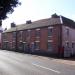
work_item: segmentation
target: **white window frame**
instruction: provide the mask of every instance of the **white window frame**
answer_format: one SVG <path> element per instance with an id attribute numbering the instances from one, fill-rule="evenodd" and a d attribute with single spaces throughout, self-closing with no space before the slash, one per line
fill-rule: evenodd
<path id="1" fill-rule="evenodd" d="M 39 31 L 40 31 L 40 28 L 37 28 L 36 31 Z M 37 37 L 35 38 L 40 38 L 40 36 L 36 36 Z M 36 33 L 35 31 L 35 36 L 36 34 Z"/>
<path id="2" fill-rule="evenodd" d="M 48 29 L 53 29 L 53 26 L 49 26 Z"/>
<path id="3" fill-rule="evenodd" d="M 32 30 L 27 30 L 29 32 Z"/>
<path id="4" fill-rule="evenodd" d="M 48 30 L 51 29 L 53 30 L 53 26 L 50 26 L 49 25 Z M 48 37 L 52 37 L 52 35 L 48 35 Z M 49 32 L 48 31 L 48 33 L 49 33 Z"/>
<path id="5" fill-rule="evenodd" d="M 35 50 L 40 50 L 40 44 L 38 49 L 37 47 Z M 40 41 L 35 41 L 35 43 L 40 43 Z"/>
<path id="6" fill-rule="evenodd" d="M 38 31 L 41 29 L 39 28 L 35 29 Z"/>
<path id="7" fill-rule="evenodd" d="M 69 47 L 70 42 L 68 41 L 65 42 L 67 48 L 68 47 L 69 49 L 70 45 Z M 68 42 L 68 46 L 67 44 Z"/>
<path id="8" fill-rule="evenodd" d="M 53 40 L 48 40 L 48 42 L 53 42 Z"/>
<path id="9" fill-rule="evenodd" d="M 75 42 L 72 42 L 72 48 L 74 48 L 73 43 L 75 46 Z"/>
<path id="10" fill-rule="evenodd" d="M 47 45 L 48 51 L 52 51 L 53 49 L 54 48 L 49 49 L 48 47 L 48 43 L 52 43 L 54 41 L 48 41 Z"/>

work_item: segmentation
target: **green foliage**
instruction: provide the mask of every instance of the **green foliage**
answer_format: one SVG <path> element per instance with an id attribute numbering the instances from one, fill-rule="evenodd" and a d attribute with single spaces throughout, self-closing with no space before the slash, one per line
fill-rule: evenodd
<path id="1" fill-rule="evenodd" d="M 0 0 L 0 20 L 7 18 L 7 14 L 6 16 L 7 13 L 12 13 L 14 11 L 14 7 L 16 7 L 21 4 L 18 0 Z"/>

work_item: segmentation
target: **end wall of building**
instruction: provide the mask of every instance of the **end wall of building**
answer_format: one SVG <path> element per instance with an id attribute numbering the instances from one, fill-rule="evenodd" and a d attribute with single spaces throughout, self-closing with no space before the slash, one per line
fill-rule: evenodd
<path id="1" fill-rule="evenodd" d="M 75 29 L 67 26 L 65 26 L 63 24 L 62 29 L 62 45 L 64 48 L 64 55 L 65 57 L 73 55 L 75 55 Z"/>

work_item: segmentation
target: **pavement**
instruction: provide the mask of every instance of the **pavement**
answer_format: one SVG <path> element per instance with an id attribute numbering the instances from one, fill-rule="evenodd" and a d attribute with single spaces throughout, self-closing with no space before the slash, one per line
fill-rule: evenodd
<path id="1" fill-rule="evenodd" d="M 42 59 L 47 60 L 52 58 L 54 62 L 56 62 L 69 65 L 71 66 L 75 66 L 75 57 L 70 58 L 72 57 L 68 58 L 62 58 L 50 57 L 43 57 L 42 55 Z M 37 56 L 40 57 L 41 59 L 41 56 Z"/>
<path id="2" fill-rule="evenodd" d="M 0 75 L 75 75 L 75 61 L 60 59 L 48 57 L 41 56 L 28 54 L 19 53 L 10 51 L 0 50 Z"/>
<path id="3" fill-rule="evenodd" d="M 65 59 L 67 60 L 61 59 L 55 59 L 54 61 L 58 62 L 59 63 L 67 64 L 68 65 L 75 66 L 75 61 L 69 60 Z"/>

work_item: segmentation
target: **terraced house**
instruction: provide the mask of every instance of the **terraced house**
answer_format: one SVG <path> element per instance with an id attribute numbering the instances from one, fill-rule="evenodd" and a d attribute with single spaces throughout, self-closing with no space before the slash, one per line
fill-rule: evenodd
<path id="1" fill-rule="evenodd" d="M 11 24 L 11 29 L 9 29 L 3 32 L 2 37 L 2 49 L 4 49 L 23 52 L 39 53 L 43 53 L 56 55 L 60 56 L 69 57 L 72 55 L 75 55 L 75 34 L 74 36 L 75 30 L 75 22 L 72 20 L 62 16 L 59 16 L 55 14 L 54 13 L 51 17 L 51 18 L 44 19 L 32 22 L 31 20 L 27 21 L 26 22 L 26 23 L 21 25 L 17 25 Z"/>

